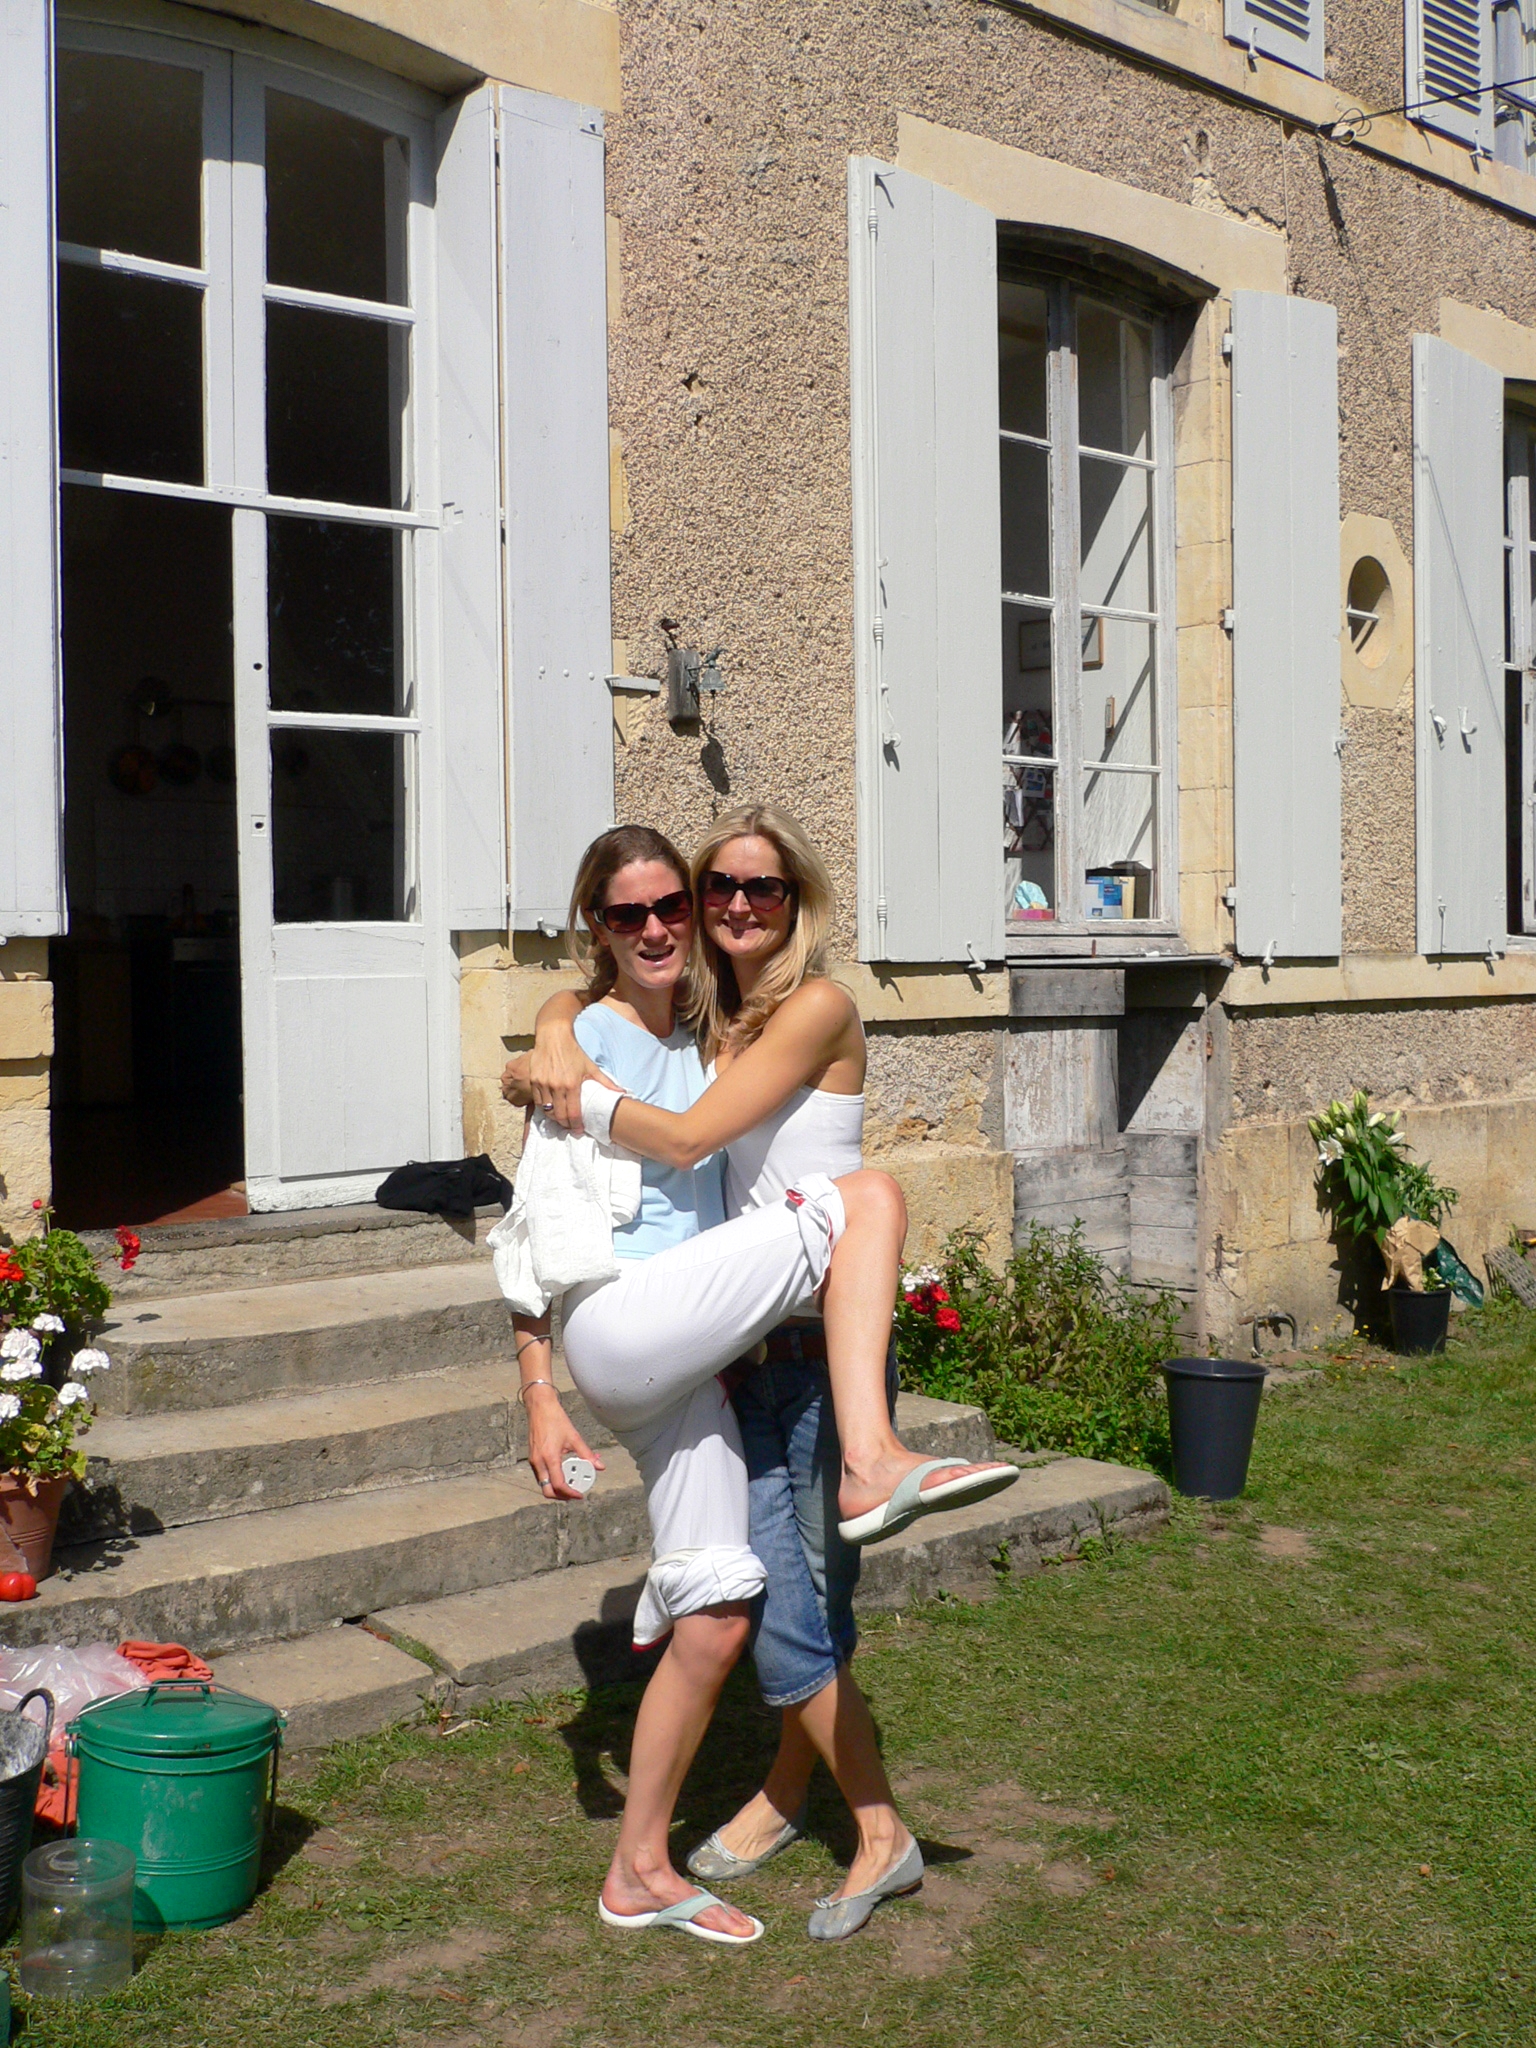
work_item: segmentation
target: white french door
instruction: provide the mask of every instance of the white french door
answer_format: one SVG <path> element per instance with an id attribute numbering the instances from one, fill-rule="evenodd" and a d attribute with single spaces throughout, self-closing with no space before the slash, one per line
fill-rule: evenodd
<path id="1" fill-rule="evenodd" d="M 253 1209 L 295 1208 L 368 1197 L 384 1172 L 409 1158 L 459 1152 L 456 983 L 443 912 L 436 669 L 437 489 L 433 428 L 432 103 L 407 87 L 376 86 L 360 66 L 319 70 L 269 54 L 270 42 L 235 29 L 228 49 L 134 28 L 126 9 L 114 22 L 75 16 L 60 22 L 61 278 L 128 296 L 132 331 L 150 334 L 155 371 L 143 407 L 163 406 L 161 427 L 120 433 L 98 395 L 93 409 L 72 396 L 68 293 L 61 289 L 65 485 L 200 503 L 227 513 L 232 593 L 231 644 L 247 1192 Z M 108 165 L 81 184 L 93 97 L 121 105 L 156 106 L 154 174 L 137 209 L 113 197 Z"/>

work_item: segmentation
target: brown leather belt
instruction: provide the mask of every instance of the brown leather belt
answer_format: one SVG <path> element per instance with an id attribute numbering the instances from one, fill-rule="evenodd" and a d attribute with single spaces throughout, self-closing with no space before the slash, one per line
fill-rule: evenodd
<path id="1" fill-rule="evenodd" d="M 781 1324 L 764 1339 L 768 1363 L 824 1362 L 827 1358 L 827 1343 L 824 1323 L 816 1320 Z"/>
<path id="2" fill-rule="evenodd" d="M 755 1351 L 737 1360 L 717 1376 L 728 1393 L 734 1391 L 754 1371 L 764 1364 L 795 1364 L 805 1362 L 825 1362 L 827 1357 L 825 1326 L 820 1320 L 787 1322 L 776 1327 Z"/>

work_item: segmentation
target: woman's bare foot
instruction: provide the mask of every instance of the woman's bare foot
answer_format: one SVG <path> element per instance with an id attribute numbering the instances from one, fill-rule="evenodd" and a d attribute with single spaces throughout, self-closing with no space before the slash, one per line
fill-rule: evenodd
<path id="1" fill-rule="evenodd" d="M 615 1914 L 632 1915 L 656 1911 L 691 1897 L 703 1888 L 680 1876 L 670 1865 L 644 1873 L 621 1867 L 616 1859 L 610 1869 L 602 1891 L 603 1903 Z M 698 1926 L 745 1938 L 754 1932 L 750 1917 L 724 1903 L 712 1906 L 696 1917 Z"/>
<path id="2" fill-rule="evenodd" d="M 903 1478 L 916 1467 L 928 1461 L 924 1455 L 905 1451 L 899 1447 L 897 1451 L 885 1455 L 857 1469 L 845 1458 L 838 1497 L 840 1518 L 849 1520 L 877 1508 L 890 1498 Z M 920 1490 L 925 1495 L 931 1487 L 947 1484 L 959 1478 L 982 1472 L 1015 1469 L 1002 1461 L 995 1460 L 973 1465 L 957 1461 L 934 1472 Z"/>
<path id="3" fill-rule="evenodd" d="M 890 1810 L 884 1810 L 867 1822 L 861 1814 L 861 1832 L 859 1848 L 840 1888 L 833 1896 L 838 1899 L 855 1896 L 879 1882 L 905 1854 L 913 1838 Z"/>
<path id="4" fill-rule="evenodd" d="M 729 1821 L 716 1832 L 720 1842 L 733 1856 L 743 1861 L 754 1861 L 765 1855 L 774 1845 L 791 1818 L 780 1812 L 764 1791 L 760 1791 Z"/>

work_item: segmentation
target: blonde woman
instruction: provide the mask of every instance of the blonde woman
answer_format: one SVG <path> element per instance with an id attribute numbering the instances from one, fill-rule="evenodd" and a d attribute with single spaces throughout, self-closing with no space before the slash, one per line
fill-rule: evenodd
<path id="1" fill-rule="evenodd" d="M 629 1929 L 672 1926 L 706 1940 L 738 1945 L 761 1937 L 762 1924 L 689 1885 L 671 1866 L 667 1834 L 678 1789 L 747 1630 L 747 1603 L 763 1586 L 764 1570 L 747 1543 L 747 1490 L 738 1430 L 716 1377 L 738 1354 L 823 1289 L 830 1315 L 835 1303 L 843 1382 L 853 1415 L 879 1399 L 891 1297 L 881 1278 L 899 1257 L 904 1220 L 893 1184 L 880 1174 L 802 1175 L 778 1202 L 724 1222 L 719 1161 L 646 1163 L 638 1216 L 613 1231 L 618 1275 L 567 1290 L 561 1306 L 566 1363 L 587 1404 L 633 1456 L 646 1492 L 655 1555 L 636 1614 L 636 1642 L 671 1640 L 643 1699 L 634 1737 L 624 1820 L 598 1908 L 605 1923 Z M 705 1086 L 695 1040 L 677 1025 L 675 1001 L 690 951 L 693 903 L 682 861 L 660 834 L 630 826 L 601 835 L 584 857 L 571 904 L 571 927 L 582 934 L 590 999 L 575 1025 L 579 1041 L 623 1087 L 610 1113 L 617 1141 L 627 1142 L 622 1120 L 663 1103 L 685 1109 Z M 532 1465 L 548 1497 L 573 1497 L 560 1469 L 565 1455 L 591 1456 L 562 1407 L 552 1376 L 548 1317 L 513 1317 Z"/>
<path id="2" fill-rule="evenodd" d="M 847 1669 L 856 1638 L 851 1605 L 858 1572 L 856 1541 L 924 1511 L 923 1480 L 973 1500 L 1014 1481 L 1014 1468 L 919 1460 L 903 1451 L 910 1472 L 902 1505 L 866 1506 L 839 1443 L 828 1363 L 835 1309 L 829 1295 L 826 1323 L 803 1311 L 769 1332 L 762 1368 L 736 1374 L 733 1399 L 746 1446 L 752 1547 L 768 1571 L 752 1647 L 765 1700 L 783 1710 L 780 1750 L 762 1792 L 689 1859 L 692 1873 L 713 1881 L 746 1876 L 798 1836 L 814 1759 L 822 1755 L 848 1800 L 859 1829 L 859 1848 L 839 1894 L 818 1904 L 809 1929 L 816 1938 L 838 1939 L 861 1926 L 881 1899 L 916 1887 L 923 1871 L 920 1853 L 897 1816 L 866 1703 Z M 866 1045 L 852 998 L 825 975 L 825 949 L 834 903 L 825 864 L 796 820 L 767 806 L 753 806 L 721 818 L 690 864 L 703 927 L 690 1010 L 718 1078 L 687 1112 L 625 1113 L 623 1143 L 677 1168 L 727 1146 L 727 1206 L 735 1216 L 779 1205 L 796 1181 L 813 1174 L 852 1175 L 860 1169 Z M 561 1120 L 578 1121 L 580 1082 L 597 1074 L 570 1032 L 571 1002 L 556 997 L 542 1011 L 535 1054 L 518 1074 Z M 888 1310 L 898 1277 L 894 1267 L 878 1279 Z M 884 1395 L 881 1418 L 888 1432 L 891 1390 Z"/>

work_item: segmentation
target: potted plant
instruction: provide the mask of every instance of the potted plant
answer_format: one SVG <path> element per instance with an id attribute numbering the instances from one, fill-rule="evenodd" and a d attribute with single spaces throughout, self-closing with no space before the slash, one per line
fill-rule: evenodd
<path id="1" fill-rule="evenodd" d="M 111 1303 L 111 1293 L 86 1246 L 73 1231 L 51 1228 L 51 1214 L 39 1201 L 40 1232 L 18 1246 L 0 1249 L 0 1530 L 25 1559 L 33 1580 L 47 1576 L 61 1503 L 70 1480 L 83 1477 L 87 1459 L 79 1443 L 96 1413 L 86 1380 L 109 1367 L 108 1355 L 85 1340 Z M 125 1235 L 120 1235 L 120 1265 L 133 1261 Z"/>
<path id="2" fill-rule="evenodd" d="M 1458 1199 L 1458 1190 L 1438 1181 L 1429 1166 L 1407 1159 L 1408 1141 L 1400 1128 L 1401 1112 L 1372 1110 L 1366 1092 L 1358 1090 L 1350 1102 L 1335 1101 L 1307 1126 L 1318 1147 L 1318 1186 L 1339 1231 L 1384 1253 L 1388 1233 L 1405 1218 L 1428 1227 L 1433 1239 L 1422 1246 L 1422 1287 L 1382 1282 L 1387 1294 L 1395 1346 L 1401 1353 L 1418 1354 L 1444 1350 L 1452 1291 L 1435 1265 L 1442 1219 Z"/>

